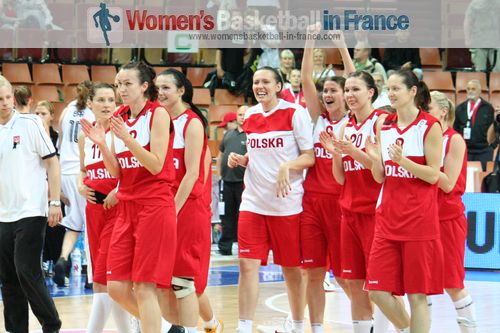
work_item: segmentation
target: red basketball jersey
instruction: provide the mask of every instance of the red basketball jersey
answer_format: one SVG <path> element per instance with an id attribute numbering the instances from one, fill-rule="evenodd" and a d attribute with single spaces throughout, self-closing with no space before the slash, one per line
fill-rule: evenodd
<path id="1" fill-rule="evenodd" d="M 366 169 L 361 163 L 355 160 L 350 155 L 343 155 L 342 160 L 345 176 L 345 181 L 341 191 L 340 204 L 342 208 L 354 212 L 364 214 L 374 214 L 377 200 L 380 192 L 381 185 L 374 180 L 370 169 Z M 379 117 L 386 113 L 380 110 L 374 110 L 362 123 L 358 124 L 354 114 L 348 121 L 344 133 L 344 139 L 349 138 L 355 146 L 365 152 L 365 145 L 367 137 L 374 137 L 376 123 Z"/>
<path id="2" fill-rule="evenodd" d="M 377 212 L 377 220 L 375 232 L 378 236 L 389 239 L 406 241 L 413 240 L 430 240 L 439 238 L 439 222 L 437 200 L 438 184 L 430 184 L 420 179 L 390 159 L 388 151 L 390 145 L 397 143 L 402 144 L 403 155 L 414 162 L 422 165 L 426 164 L 424 145 L 425 138 L 431 128 L 438 120 L 426 112 L 421 111 L 416 119 L 404 129 L 397 127 L 397 114 L 389 115 L 381 129 L 380 142 L 385 174 L 385 179 Z"/>
<path id="3" fill-rule="evenodd" d="M 85 157 L 84 159 L 84 163 L 87 175 L 83 181 L 85 185 L 93 189 L 106 195 L 117 186 L 118 179 L 112 177 L 106 169 L 103 160 L 102 155 L 97 145 L 90 140 L 89 138 L 85 137 L 84 148 Z M 106 131 L 106 142 L 109 148 L 111 145 L 112 139 L 112 135 L 110 131 Z"/>
<path id="4" fill-rule="evenodd" d="M 174 167 L 176 171 L 176 176 L 173 185 L 174 193 L 176 193 L 182 180 L 186 174 L 185 155 L 185 136 L 188 125 L 194 119 L 202 120 L 191 110 L 187 109 L 186 111 L 172 120 L 175 128 L 175 136 L 173 146 L 173 155 Z M 196 198 L 204 193 L 205 177 L 205 169 L 204 164 L 207 147 L 207 138 L 204 134 L 202 154 L 200 158 L 199 175 L 194 185 L 189 197 L 192 198 Z"/>
<path id="5" fill-rule="evenodd" d="M 439 220 L 445 220 L 457 218 L 464 214 L 465 208 L 461 198 L 465 191 L 466 186 L 467 164 L 467 151 L 465 151 L 459 176 L 455 185 L 451 192 L 447 193 L 439 189 L 438 193 L 439 215 Z M 453 128 L 449 127 L 443 134 L 443 160 L 441 170 L 444 173 L 444 162 L 450 148 L 450 143 L 453 136 L 456 135 L 463 141 L 462 137 Z"/>
<path id="6" fill-rule="evenodd" d="M 156 205 L 173 204 L 173 196 L 171 187 L 175 178 L 175 171 L 172 163 L 173 155 L 173 142 L 174 134 L 172 130 L 170 134 L 169 145 L 162 170 L 156 175 L 151 174 L 132 154 L 122 140 L 115 137 L 115 150 L 120 166 L 120 173 L 119 186 L 117 198 L 121 200 L 134 200 L 137 204 L 146 205 Z M 146 150 L 150 151 L 151 126 L 156 108 L 160 107 L 160 103 L 148 101 L 143 109 L 135 119 L 130 119 L 128 114 L 129 106 L 122 106 L 116 111 L 114 116 L 118 116 L 122 117 L 129 132 L 139 143 Z"/>
<path id="7" fill-rule="evenodd" d="M 341 191 L 341 185 L 336 182 L 333 176 L 332 169 L 332 156 L 321 144 L 319 138 L 321 131 L 332 132 L 338 137 L 342 126 L 349 118 L 346 116 L 338 121 L 330 121 L 327 113 L 324 113 L 319 116 L 314 128 L 313 137 L 315 160 L 315 164 L 307 170 L 307 174 L 304 183 L 304 189 L 306 193 L 311 193 L 334 194 L 339 195 Z"/>

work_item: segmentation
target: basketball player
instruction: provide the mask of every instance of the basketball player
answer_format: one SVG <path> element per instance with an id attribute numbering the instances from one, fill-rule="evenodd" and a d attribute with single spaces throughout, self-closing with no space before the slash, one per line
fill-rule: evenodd
<path id="1" fill-rule="evenodd" d="M 239 294 L 239 315 L 238 332 L 243 333 L 251 333 L 258 296 L 258 273 L 260 265 L 267 265 L 269 250 L 272 246 L 275 264 L 281 265 L 287 287 L 289 301 L 293 320 L 293 330 L 298 333 L 303 333 L 304 299 L 301 271 L 300 238 L 300 215 L 302 211 L 303 181 L 303 170 L 314 164 L 311 120 L 307 112 L 299 105 L 290 103 L 277 98 L 283 86 L 282 78 L 275 68 L 263 67 L 255 72 L 253 78 L 253 92 L 259 104 L 248 109 L 246 113 L 243 128 L 247 135 L 247 147 L 248 153 L 244 156 L 235 153 L 229 154 L 228 167 L 247 166 L 244 179 L 245 187 L 242 197 L 238 226 L 238 236 L 240 267 Z"/>
<path id="2" fill-rule="evenodd" d="M 301 247 L 303 260 L 302 267 L 306 270 L 307 278 L 307 303 L 309 307 L 310 320 L 313 333 L 320 333 L 324 331 L 323 325 L 325 304 L 325 292 L 323 283 L 327 266 L 332 268 L 335 277 L 341 287 L 349 294 L 345 282 L 341 277 L 340 253 L 341 243 L 340 232 L 341 212 L 339 204 L 339 196 L 341 192 L 341 186 L 335 181 L 332 171 L 332 155 L 322 147 L 319 138 L 321 131 L 334 132 L 338 138 L 341 126 L 348 120 L 343 93 L 345 81 L 344 77 L 328 77 L 322 80 L 318 85 L 321 90 L 317 90 L 313 77 L 313 58 L 314 40 L 307 40 L 303 55 L 301 72 L 303 92 L 306 100 L 308 110 L 314 123 L 313 137 L 315 157 L 315 165 L 308 169 L 304 184 L 303 211 L 301 215 Z M 346 48 L 340 48 L 347 74 L 354 71 L 354 66 Z"/>
<path id="3" fill-rule="evenodd" d="M 195 286 L 198 297 L 200 317 L 203 321 L 203 326 L 205 333 L 222 333 L 224 326 L 222 321 L 216 317 L 208 297 L 204 291 L 208 283 L 208 276 L 210 261 L 211 247 L 211 243 L 210 241 L 205 251 L 202 251 L 202 256 L 200 259 L 201 265 L 201 269 L 198 276 L 195 280 Z M 211 170 L 212 162 L 212 156 L 209 148 L 207 150 L 205 156 L 205 161 L 204 163 L 206 172 L 205 177 L 204 201 L 209 213 L 207 217 L 208 222 L 211 227 L 212 209 L 211 210 L 212 202 L 212 174 Z"/>
<path id="4" fill-rule="evenodd" d="M 86 201 L 78 192 L 77 178 L 80 172 L 80 162 L 78 142 L 82 118 L 90 121 L 94 121 L 94 116 L 91 110 L 87 106 L 88 96 L 92 83 L 88 80 L 79 84 L 76 89 L 77 95 L 77 99 L 69 103 L 62 113 L 60 118 L 59 127 L 59 150 L 62 180 L 61 185 L 62 191 L 70 204 L 66 206 L 66 214 L 61 224 L 67 229 L 64 237 L 60 256 L 54 268 L 54 272 L 53 281 L 60 287 L 64 287 L 66 283 L 65 279 L 69 273 L 69 265 L 68 258 L 85 226 L 85 213 Z"/>
<path id="5" fill-rule="evenodd" d="M 373 110 L 372 103 L 376 100 L 378 92 L 373 78 L 367 72 L 357 72 L 349 75 L 344 88 L 344 97 L 352 114 L 348 122 L 344 125 L 338 138 L 332 133 L 323 132 L 321 136 L 323 145 L 333 154 L 334 163 L 333 170 L 336 181 L 343 185 L 340 200 L 342 212 L 341 232 L 342 238 L 341 247 L 342 277 L 346 279 L 351 298 L 351 308 L 354 333 L 369 333 L 372 326 L 373 309 L 367 293 L 364 289 L 364 283 L 375 224 L 375 208 L 381 185 L 375 181 L 370 172 L 371 161 L 365 151 L 365 144 L 367 137 L 372 136 L 376 124 L 384 119 L 386 114 L 379 110 Z"/>
<path id="6" fill-rule="evenodd" d="M 453 128 L 455 113 L 454 104 L 442 92 L 435 91 L 431 93 L 431 101 L 428 112 L 439 120 L 443 131 L 443 161 L 439 176 L 439 184 L 438 199 L 441 242 L 443 247 L 444 261 L 444 284 L 445 290 L 453 301 L 457 314 L 457 321 L 462 333 L 476 333 L 477 326 L 476 322 L 475 307 L 471 297 L 465 288 L 463 283 L 465 275 L 464 264 L 464 246 L 467 234 L 467 222 L 464 212 L 465 208 L 461 198 L 465 191 L 467 167 L 467 152 L 466 145 L 462 137 Z"/>
<path id="7" fill-rule="evenodd" d="M 115 190 L 118 180 L 112 177 L 105 168 L 100 151 L 96 145 L 81 132 L 79 139 L 81 173 L 78 182 L 80 194 L 87 199 L 86 214 L 86 223 L 91 258 L 93 277 L 93 299 L 92 308 L 88 324 L 87 331 L 101 333 L 111 311 L 114 318 L 119 333 L 128 333 L 130 329 L 128 314 L 107 295 L 106 263 L 111 236 L 118 213 L 117 201 Z M 116 107 L 114 87 L 105 83 L 99 83 L 89 89 L 89 106 L 95 115 L 96 121 L 94 126 L 101 127 L 106 133 L 106 145 L 111 146 L 112 135 L 109 129 L 109 121 Z"/>
<path id="8" fill-rule="evenodd" d="M 106 167 L 111 176 L 119 179 L 117 197 L 120 201 L 119 212 L 111 238 L 107 266 L 108 291 L 111 297 L 130 313 L 140 319 L 141 331 L 145 333 L 172 332 L 182 332 L 179 328 L 161 320 L 161 312 L 157 296 L 157 285 L 166 285 L 171 282 L 174 259 L 173 250 L 176 243 L 176 229 L 175 206 L 171 187 L 175 176 L 172 162 L 172 132 L 170 126 L 170 118 L 166 110 L 154 101 L 157 97 L 157 91 L 153 83 L 155 73 L 153 69 L 142 63 L 130 63 L 123 66 L 118 73 L 115 82 L 123 103 L 110 120 L 110 128 L 113 134 L 113 145 L 108 149 L 104 128 L 94 127 L 87 121 L 82 121 L 82 127 L 87 137 L 97 144 Z"/>
<path id="9" fill-rule="evenodd" d="M 429 91 L 425 83 L 421 81 L 409 70 L 401 70 L 390 76 L 388 83 L 388 93 L 391 105 L 398 112 L 388 116 L 384 123 L 377 126 L 377 142 L 368 141 L 367 148 L 372 164 L 372 173 L 377 182 L 384 184 L 377 209 L 377 227 L 369 259 L 366 288 L 370 291 L 370 297 L 380 308 L 397 329 L 407 332 L 430 332 L 430 318 L 426 295 L 443 293 L 443 256 L 439 233 L 439 222 L 437 200 L 437 195 L 442 145 L 442 132 L 438 120 L 426 112 L 430 99 Z M 406 311 L 403 304 L 395 295 L 407 294 L 411 309 L 411 320 Z"/>
<path id="10" fill-rule="evenodd" d="M 176 176 L 173 188 L 177 214 L 177 247 L 172 284 L 172 289 L 177 299 L 179 323 L 187 328 L 189 333 L 195 333 L 199 314 L 198 294 L 202 295 L 207 284 L 211 242 L 211 227 L 210 216 L 211 212 L 206 202 L 206 176 L 211 170 L 206 166 L 207 138 L 205 133 L 206 121 L 202 113 L 192 102 L 193 94 L 193 89 L 191 84 L 184 74 L 174 69 L 167 69 L 160 74 L 156 80 L 156 85 L 159 92 L 159 102 L 168 111 L 174 125 L 175 135 L 173 146 L 174 153 L 173 160 Z M 169 291 L 164 289 L 163 297 L 168 297 Z"/>

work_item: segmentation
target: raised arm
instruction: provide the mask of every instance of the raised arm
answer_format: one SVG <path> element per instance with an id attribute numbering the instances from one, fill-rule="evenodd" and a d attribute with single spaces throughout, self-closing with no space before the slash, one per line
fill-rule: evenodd
<path id="1" fill-rule="evenodd" d="M 355 68 L 353 61 L 348 51 L 348 49 L 345 42 L 344 36 L 342 31 L 333 31 L 335 32 L 331 32 L 340 36 L 340 39 L 332 39 L 334 45 L 339 51 L 341 55 L 344 68 L 344 76 L 346 76 L 356 71 Z"/>
<path id="2" fill-rule="evenodd" d="M 301 79 L 302 87 L 308 110 L 312 119 L 313 123 L 315 123 L 320 115 L 323 111 L 323 108 L 319 100 L 315 84 L 313 78 L 313 57 L 314 41 L 312 38 L 306 40 L 302 61 L 301 74 Z M 313 27 L 308 27 L 307 33 L 312 32 Z"/>
<path id="3" fill-rule="evenodd" d="M 344 76 L 346 76 L 356 71 L 355 68 L 353 61 L 348 51 L 347 47 L 341 47 L 343 48 L 339 48 L 339 49 L 344 67 Z"/>

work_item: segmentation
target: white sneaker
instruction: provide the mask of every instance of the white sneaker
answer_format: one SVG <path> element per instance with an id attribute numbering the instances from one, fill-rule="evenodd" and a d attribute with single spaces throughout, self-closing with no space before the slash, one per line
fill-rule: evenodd
<path id="1" fill-rule="evenodd" d="M 329 279 L 325 279 L 324 282 L 324 291 L 327 292 L 335 292 L 336 290 L 336 289 L 335 285 L 331 283 Z"/>
<path id="2" fill-rule="evenodd" d="M 279 325 L 271 325 L 273 326 L 267 325 L 257 325 L 257 331 L 261 333 L 275 333 L 280 331 L 283 330 L 283 327 Z"/>
<path id="3" fill-rule="evenodd" d="M 291 320 L 289 323 L 288 318 L 287 318 L 283 324 L 284 325 L 257 325 L 257 331 L 261 333 L 292 333 L 294 332 L 292 328 L 292 324 Z"/>
<path id="4" fill-rule="evenodd" d="M 217 318 L 217 320 L 216 318 L 217 324 L 215 328 L 204 328 L 204 332 L 207 333 L 222 333 L 223 331 L 224 326 L 222 321 L 221 320 Z"/>
<path id="5" fill-rule="evenodd" d="M 293 321 L 291 313 L 289 312 L 283 324 L 284 333 L 285 332 L 292 332 L 293 328 Z"/>

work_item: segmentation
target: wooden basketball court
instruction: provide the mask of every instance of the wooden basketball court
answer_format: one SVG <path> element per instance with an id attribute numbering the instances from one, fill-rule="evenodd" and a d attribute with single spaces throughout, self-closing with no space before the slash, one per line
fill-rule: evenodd
<path id="1" fill-rule="evenodd" d="M 207 292 L 216 315 L 224 322 L 224 332 L 233 333 L 236 328 L 238 317 L 237 277 L 238 273 L 237 260 L 225 260 L 221 262 L 216 260 L 211 270 Z M 263 333 L 274 333 L 275 329 L 282 329 L 288 310 L 287 299 L 281 273 L 277 267 L 272 265 L 263 269 L 261 273 L 260 297 L 254 324 L 254 332 L 257 332 L 257 325 L 264 325 Z M 495 333 L 500 332 L 500 273 L 490 272 L 467 272 L 466 286 L 475 301 L 480 333 Z M 76 292 L 83 289 L 83 285 L 73 281 L 69 288 L 53 289 L 52 294 L 65 296 L 55 297 L 55 302 L 63 323 L 63 332 L 71 332 L 75 333 L 86 332 L 86 326 L 91 307 L 92 296 Z M 326 293 L 327 305 L 325 316 L 325 332 L 347 333 L 352 331 L 350 320 L 350 306 L 347 298 L 342 291 Z M 433 296 L 431 333 L 456 333 L 460 332 L 455 320 L 455 311 L 452 303 L 447 296 Z M 35 318 L 31 313 L 30 322 L 30 329 L 34 332 L 40 332 L 40 326 Z M 105 333 L 114 333 L 114 323 L 111 317 L 107 324 Z M 0 331 L 4 330 L 3 317 L 0 317 Z M 306 331 L 310 332 L 309 325 L 306 321 Z M 391 328 L 390 332 L 396 332 Z"/>

